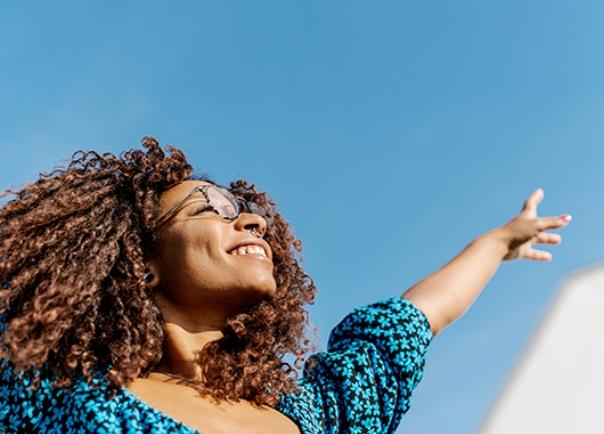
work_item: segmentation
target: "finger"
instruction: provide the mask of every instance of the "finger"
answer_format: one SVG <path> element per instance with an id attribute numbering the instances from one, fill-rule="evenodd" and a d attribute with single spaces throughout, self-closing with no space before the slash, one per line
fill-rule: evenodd
<path id="1" fill-rule="evenodd" d="M 523 212 L 528 213 L 535 216 L 537 215 L 537 208 L 539 204 L 543 199 L 544 193 L 543 189 L 538 188 L 528 197 L 524 204 L 523 208 Z"/>
<path id="2" fill-rule="evenodd" d="M 565 215 L 554 217 L 542 217 L 537 219 L 537 228 L 539 232 L 550 229 L 558 229 L 566 226 L 572 219 L 571 215 L 565 214 Z"/>
<path id="3" fill-rule="evenodd" d="M 531 249 L 524 253 L 523 257 L 527 259 L 548 262 L 552 260 L 552 255 L 550 252 L 533 249 Z"/>
<path id="4" fill-rule="evenodd" d="M 535 243 L 542 244 L 560 244 L 562 239 L 562 238 L 559 234 L 551 233 L 540 233 L 540 234 L 536 236 L 533 242 Z"/>

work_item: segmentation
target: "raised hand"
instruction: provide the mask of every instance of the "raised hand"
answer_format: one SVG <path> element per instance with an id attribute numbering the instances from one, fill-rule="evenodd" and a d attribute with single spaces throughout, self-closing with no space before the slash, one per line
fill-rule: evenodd
<path id="1" fill-rule="evenodd" d="M 553 217 L 538 217 L 537 209 L 544 196 L 543 189 L 536 189 L 528 198 L 525 202 L 521 212 L 513 219 L 503 226 L 495 230 L 504 240 L 508 248 L 508 253 L 502 258 L 505 260 L 522 259 L 520 258 L 542 261 L 550 261 L 552 258 L 552 254 L 546 251 L 535 249 L 533 244 L 549 244 L 556 245 L 561 242 L 561 236 L 556 233 L 547 233 L 543 231 L 550 230 L 559 229 L 567 225 L 572 220 L 569 214 Z"/>
<path id="2" fill-rule="evenodd" d="M 568 214 L 556 217 L 538 217 L 537 209 L 544 196 L 543 190 L 537 189 L 527 199 L 520 213 L 507 223 L 476 238 L 461 252 L 444 266 L 418 282 L 406 291 L 403 296 L 411 301 L 424 312 L 430 323 L 434 336 L 465 312 L 481 292 L 498 268 L 502 260 L 509 260 L 521 258 L 543 261 L 549 261 L 552 257 L 551 253 L 533 248 L 533 244 L 560 244 L 561 238 L 557 233 L 548 233 L 543 231 L 562 228 L 572 219 Z"/>

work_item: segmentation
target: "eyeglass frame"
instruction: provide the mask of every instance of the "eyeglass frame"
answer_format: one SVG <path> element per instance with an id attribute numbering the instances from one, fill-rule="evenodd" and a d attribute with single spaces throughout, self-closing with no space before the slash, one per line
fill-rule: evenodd
<path id="1" fill-rule="evenodd" d="M 187 195 L 167 211 L 158 217 L 156 225 L 156 230 L 163 226 L 179 212 L 184 206 L 189 198 L 194 194 L 198 192 L 202 193 L 207 204 L 211 209 L 217 212 L 218 216 L 228 221 L 234 221 L 240 216 L 242 212 L 258 215 L 258 213 L 252 212 L 251 208 L 247 201 L 235 195 L 226 188 L 212 183 L 194 186 Z M 222 193 L 228 193 L 225 196 L 229 202 L 231 201 L 228 195 L 232 196 L 235 200 L 235 204 L 237 204 L 236 212 L 236 216 L 232 217 L 223 216 L 215 206 L 211 205 L 207 190 L 211 188 L 216 188 Z"/>

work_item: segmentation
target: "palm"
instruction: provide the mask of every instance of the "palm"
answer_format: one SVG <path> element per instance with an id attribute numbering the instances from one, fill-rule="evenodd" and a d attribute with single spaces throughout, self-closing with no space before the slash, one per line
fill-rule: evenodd
<path id="1" fill-rule="evenodd" d="M 542 231 L 549 229 L 557 229 L 563 227 L 570 221 L 570 216 L 566 215 L 561 217 L 538 217 L 538 206 L 543 199 L 544 195 L 543 190 L 538 189 L 529 196 L 524 205 L 522 210 L 516 217 L 503 227 L 508 235 L 509 245 L 509 250 L 503 260 L 524 259 L 547 261 L 552 259 L 551 253 L 534 248 L 534 244 L 558 244 L 562 241 L 560 235 L 553 233 L 547 233 Z"/>

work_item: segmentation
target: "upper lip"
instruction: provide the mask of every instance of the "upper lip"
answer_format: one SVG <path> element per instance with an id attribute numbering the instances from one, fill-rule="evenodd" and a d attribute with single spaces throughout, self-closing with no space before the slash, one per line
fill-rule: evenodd
<path id="1" fill-rule="evenodd" d="M 272 253 L 270 248 L 267 242 L 263 240 L 255 238 L 248 239 L 244 239 L 237 242 L 230 246 L 226 251 L 229 253 L 234 250 L 240 247 L 248 245 L 255 245 L 259 246 L 263 249 L 265 253 L 268 258 L 272 259 Z"/>

